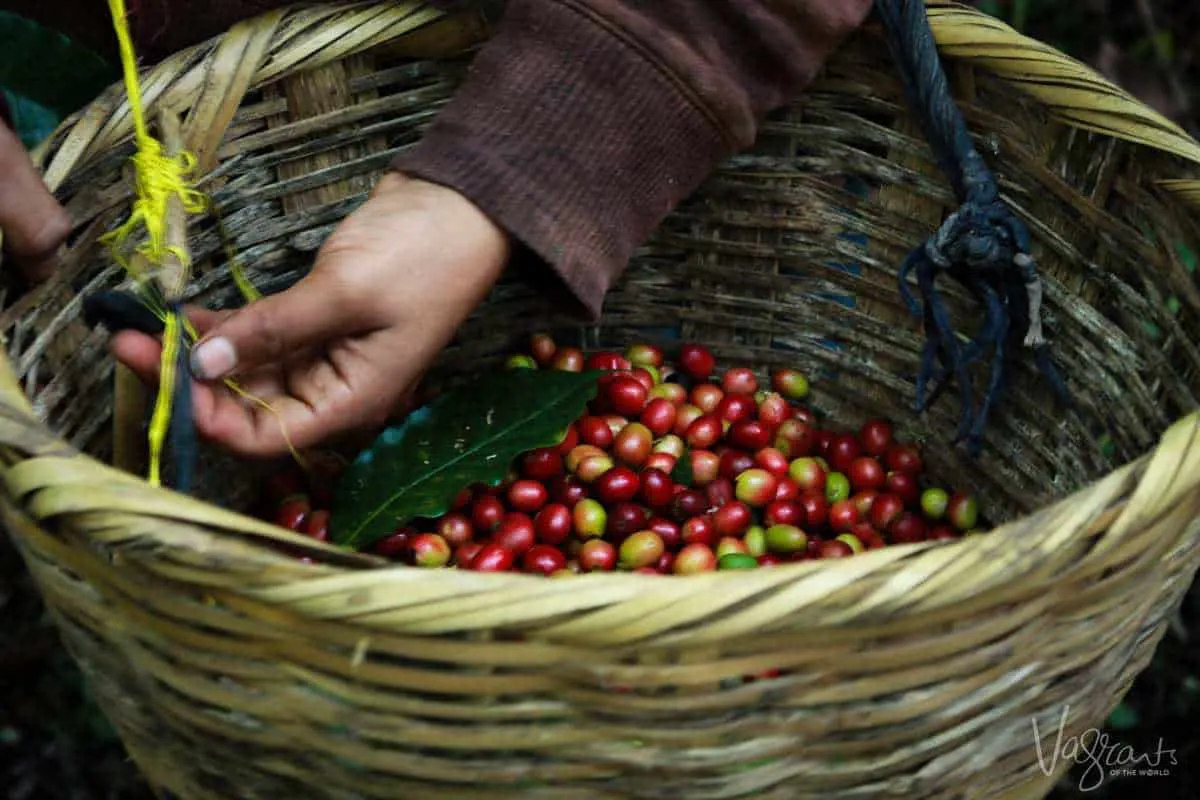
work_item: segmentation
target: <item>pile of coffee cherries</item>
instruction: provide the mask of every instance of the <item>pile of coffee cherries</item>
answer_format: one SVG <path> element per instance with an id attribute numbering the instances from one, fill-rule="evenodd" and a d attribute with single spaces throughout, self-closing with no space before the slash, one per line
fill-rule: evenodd
<path id="1" fill-rule="evenodd" d="M 714 355 L 702 345 L 684 344 L 672 365 L 657 347 L 640 343 L 620 352 L 585 353 L 539 333 L 530 339 L 530 353 L 512 356 L 506 366 L 511 369 L 603 370 L 595 398 L 558 445 L 523 453 L 501 485 L 464 487 L 448 512 L 436 519 L 414 521 L 372 545 L 371 551 L 404 563 L 427 568 L 454 567 L 479 571 L 519 571 L 550 576 L 617 570 L 660 575 L 685 575 L 714 570 L 746 570 L 805 560 L 840 558 L 895 544 L 953 540 L 982 532 L 975 498 L 934 484 L 926 475 L 918 446 L 897 440 L 886 420 L 870 420 L 855 432 L 824 428 L 804 402 L 810 388 L 804 375 L 793 369 L 775 369 L 764 387 L 751 369 L 735 366 L 718 375 Z M 328 538 L 327 487 L 310 485 L 308 492 L 297 493 L 297 477 L 276 482 L 273 522 L 323 540 Z"/>

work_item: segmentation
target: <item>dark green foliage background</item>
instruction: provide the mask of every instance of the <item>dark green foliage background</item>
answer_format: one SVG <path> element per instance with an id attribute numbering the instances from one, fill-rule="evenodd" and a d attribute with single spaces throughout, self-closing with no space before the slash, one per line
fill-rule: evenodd
<path id="1" fill-rule="evenodd" d="M 61 647 L 34 587 L 7 535 L 0 538 L 0 782 L 5 800 L 147 800 L 152 797 L 125 756 L 110 727 L 91 702 L 77 670 Z M 1189 2 L 1082 0 L 992 0 L 972 4 L 1092 65 L 1196 135 L 1197 46 L 1200 42 L 1200 4 Z M 1077 768 L 1053 793 L 1055 800 L 1133 797 L 1200 798 L 1200 739 L 1194 724 L 1200 716 L 1200 593 L 1194 585 L 1177 620 L 1157 651 L 1152 665 L 1140 676 L 1106 728 L 1111 741 L 1144 752 L 1174 750 L 1176 762 L 1169 777 L 1106 778 L 1098 788 L 1084 792 L 1079 787 L 1083 768 Z M 80 107 L 117 77 L 117 71 L 94 55 L 5 12 L 0 12 L 0 86 L 14 112 L 20 133 L 30 147 L 50 132 L 56 120 Z"/>

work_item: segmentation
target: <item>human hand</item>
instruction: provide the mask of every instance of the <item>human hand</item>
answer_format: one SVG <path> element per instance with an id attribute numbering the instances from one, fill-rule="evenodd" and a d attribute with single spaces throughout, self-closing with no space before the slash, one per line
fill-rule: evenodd
<path id="1" fill-rule="evenodd" d="M 69 215 L 51 194 L 34 167 L 23 145 L 16 135 L 0 119 L 0 229 L 4 234 L 4 249 L 27 278 L 39 280 L 49 277 L 58 248 L 67 237 L 71 226 Z"/>
<path id="2" fill-rule="evenodd" d="M 193 392 L 194 418 L 198 433 L 243 456 L 274 456 L 287 451 L 284 429 L 295 448 L 307 448 L 333 435 L 382 424 L 501 276 L 510 253 L 507 235 L 466 198 L 449 188 L 389 172 L 382 178 L 369 200 L 343 221 L 320 250 L 311 273 L 287 290 L 228 313 L 189 308 L 188 315 L 202 337 L 192 353 L 192 370 L 202 381 Z M 109 343 L 114 355 L 149 383 L 157 380 L 161 347 L 156 339 L 133 331 L 121 331 Z M 218 380 L 233 376 L 248 393 L 269 403 L 277 415 L 231 391 Z"/>

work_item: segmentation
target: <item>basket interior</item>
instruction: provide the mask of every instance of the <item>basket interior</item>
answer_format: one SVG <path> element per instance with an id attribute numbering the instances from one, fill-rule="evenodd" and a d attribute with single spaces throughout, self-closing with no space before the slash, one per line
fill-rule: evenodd
<path id="1" fill-rule="evenodd" d="M 983 513 L 996 523 L 1043 505 L 1147 450 L 1169 423 L 1196 407 L 1200 380 L 1197 293 L 1187 256 L 1199 246 L 1196 225 L 1178 204 L 1153 189 L 1151 179 L 1183 175 L 1179 161 L 1142 147 L 1060 126 L 1040 106 L 984 72 L 953 68 L 954 89 L 981 150 L 996 172 L 1006 199 L 1030 227 L 1046 289 L 1046 326 L 1054 357 L 1081 412 L 1072 416 L 1058 406 L 1028 357 L 1022 359 L 988 428 L 983 456 L 973 461 L 950 448 L 959 406 L 952 390 L 921 416 L 910 409 L 922 336 L 901 305 L 895 270 L 909 249 L 931 234 L 955 203 L 910 115 L 882 41 L 867 27 L 837 54 L 821 77 L 791 106 L 771 116 L 754 148 L 733 158 L 663 223 L 608 296 L 601 325 L 581 324 L 527 275 L 509 275 L 460 332 L 428 377 L 434 383 L 454 383 L 497 361 L 537 329 L 584 348 L 621 348 L 638 339 L 672 349 L 685 339 L 712 346 L 722 365 L 794 366 L 810 374 L 815 409 L 842 428 L 875 416 L 893 419 L 901 436 L 922 442 L 933 472 L 956 487 L 980 494 Z M 219 167 L 206 181 L 232 246 L 253 283 L 266 294 L 282 289 L 301 276 L 336 223 L 364 199 L 373 179 L 397 151 L 413 144 L 461 79 L 468 57 L 417 61 L 376 50 L 251 91 L 222 142 Z M 40 417 L 66 440 L 104 460 L 110 456 L 113 371 L 102 329 L 88 330 L 80 320 L 79 294 L 120 284 L 122 276 L 94 239 L 129 212 L 128 145 L 89 159 L 59 189 L 79 223 L 73 247 L 83 258 L 32 307 L 5 301 L 4 325 L 9 355 Z M 194 219 L 189 242 L 197 268 L 189 299 L 216 309 L 240 304 L 214 217 Z M 219 503 L 245 509 L 253 494 L 246 474 L 265 465 L 237 463 L 211 450 L 206 454 L 200 494 Z M 942 283 L 958 331 L 973 332 L 981 313 L 955 284 Z M 976 368 L 977 398 L 987 374 Z M 341 87 L 316 96 L 317 85 Z M 347 107 L 366 109 L 347 121 Z"/>

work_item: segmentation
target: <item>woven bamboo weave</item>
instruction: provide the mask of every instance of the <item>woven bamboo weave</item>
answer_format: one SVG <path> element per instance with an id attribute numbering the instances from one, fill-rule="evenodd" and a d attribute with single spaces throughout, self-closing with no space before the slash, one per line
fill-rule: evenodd
<path id="1" fill-rule="evenodd" d="M 924 444 L 938 476 L 979 493 L 998 531 L 958 542 L 891 547 L 842 560 L 676 578 L 603 573 L 562 579 L 403 568 L 314 544 L 241 514 L 253 469 L 209 453 L 202 499 L 156 489 L 112 464 L 114 396 L 133 391 L 104 352 L 105 334 L 82 323 L 80 296 L 122 280 L 96 239 L 129 213 L 131 120 L 119 86 L 67 121 L 34 155 L 78 225 L 57 279 L 25 293 L 8 288 L 0 312 L 7 357 L 0 360 L 0 510 L 92 690 L 149 781 L 181 798 L 571 798 L 1042 797 L 1070 764 L 1039 765 L 1032 724 L 1052 739 L 1065 713 L 1065 737 L 1100 724 L 1150 658 L 1200 563 L 1200 294 L 1180 248 L 1200 249 L 1195 209 L 1199 144 L 1082 66 L 970 9 L 930 2 L 931 20 L 967 120 L 1016 212 L 1030 225 L 1047 287 L 1047 333 L 1082 413 L 1062 414 L 1032 368 L 1022 368 L 977 463 L 959 459 L 947 444 L 957 414 L 949 401 L 918 417 L 909 410 L 921 337 L 906 318 L 894 282 L 899 259 L 938 225 L 953 199 L 911 117 L 878 30 L 869 24 L 844 46 L 804 96 L 772 117 L 753 149 L 728 161 L 639 251 L 594 327 L 560 315 L 517 276 L 503 281 L 438 363 L 433 380 L 471 375 L 541 328 L 585 348 L 702 340 L 727 363 L 797 366 L 813 376 L 815 405 L 847 427 L 882 413 Z M 359 203 L 394 153 L 412 144 L 454 91 L 487 27 L 473 12 L 447 18 L 422 3 L 296 7 L 255 19 L 144 72 L 147 108 L 160 132 L 177 120 L 252 282 L 267 293 L 296 281 L 331 228 Z M 213 219 L 193 220 L 185 241 L 198 267 L 187 296 L 214 308 L 239 303 Z M 951 292 L 957 326 L 970 330 L 975 308 Z M 312 565 L 278 553 L 277 541 L 305 549 Z M 778 668 L 782 677 L 745 683 L 740 677 Z"/>

